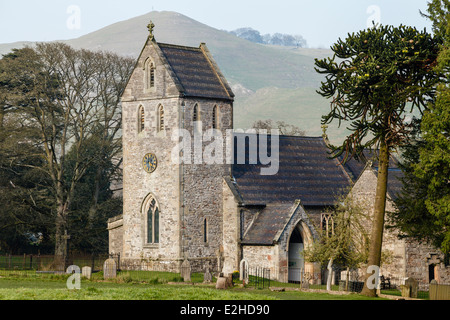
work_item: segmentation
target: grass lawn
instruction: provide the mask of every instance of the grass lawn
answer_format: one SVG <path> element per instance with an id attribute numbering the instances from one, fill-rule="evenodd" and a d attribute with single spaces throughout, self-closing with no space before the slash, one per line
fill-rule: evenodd
<path id="1" fill-rule="evenodd" d="M 268 289 L 260 289 L 236 287 L 225 290 L 216 290 L 214 284 L 210 285 L 198 284 L 194 285 L 178 284 L 162 284 L 155 281 L 153 284 L 133 281 L 102 281 L 100 275 L 94 276 L 92 280 L 81 278 L 81 289 L 67 289 L 66 282 L 69 275 L 53 275 L 30 273 L 4 276 L 0 276 L 0 300 L 365 300 L 370 298 L 356 294 L 346 295 L 337 295 L 325 293 L 318 293 L 295 291 L 274 292 Z"/>

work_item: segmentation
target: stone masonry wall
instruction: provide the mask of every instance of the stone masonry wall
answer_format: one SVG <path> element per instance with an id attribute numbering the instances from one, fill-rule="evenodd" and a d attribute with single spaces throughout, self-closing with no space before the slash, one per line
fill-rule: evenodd
<path id="1" fill-rule="evenodd" d="M 109 243 L 109 253 L 120 254 L 122 255 L 123 245 L 123 219 L 122 215 L 115 217 L 108 220 Z"/>
<path id="2" fill-rule="evenodd" d="M 226 163 L 225 156 L 227 152 L 226 137 L 226 130 L 232 128 L 232 105 L 218 100 L 196 99 L 185 99 L 184 118 L 184 128 L 191 133 L 192 141 L 191 151 L 192 155 L 191 164 L 183 164 L 181 169 L 183 178 L 182 184 L 184 209 L 182 214 L 183 251 L 183 255 L 189 259 L 208 259 L 212 261 L 217 259 L 219 252 L 223 252 L 222 240 L 223 230 L 223 176 L 230 176 L 230 165 Z M 194 134 L 193 111 L 196 104 L 199 118 L 202 124 L 201 132 L 204 138 L 202 146 L 202 159 L 194 158 Z M 212 128 L 212 113 L 215 106 L 219 109 L 218 115 L 220 135 L 220 139 L 213 138 L 208 141 L 204 135 L 207 130 Z M 217 157 L 217 163 L 208 163 L 206 155 L 210 152 L 213 157 L 220 149 L 224 157 Z"/>
<path id="3" fill-rule="evenodd" d="M 445 266 L 443 254 L 437 249 L 425 243 L 420 243 L 416 241 L 407 240 L 398 238 L 398 233 L 394 230 L 385 228 L 383 236 L 383 249 L 387 254 L 387 260 L 381 267 L 380 274 L 398 280 L 402 280 L 411 277 L 418 281 L 422 289 L 426 289 L 429 282 L 429 264 L 436 264 L 436 273 L 441 283 L 450 283 L 450 266 Z M 367 168 L 362 174 L 352 189 L 352 193 L 355 199 L 365 207 L 369 220 L 373 215 L 373 210 L 375 195 L 377 177 L 372 168 Z M 395 210 L 391 199 L 389 195 L 386 204 L 386 215 L 385 219 L 387 222 L 389 213 Z M 370 229 L 370 222 L 368 226 Z"/>

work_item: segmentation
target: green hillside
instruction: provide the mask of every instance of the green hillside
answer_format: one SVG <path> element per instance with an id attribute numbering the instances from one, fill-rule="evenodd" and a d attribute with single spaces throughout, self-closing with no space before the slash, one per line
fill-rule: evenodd
<path id="1" fill-rule="evenodd" d="M 154 34 L 158 42 L 171 43 L 197 47 L 200 43 L 205 42 L 225 76 L 230 83 L 236 95 L 235 106 L 235 125 L 240 128 L 249 128 L 255 120 L 264 119 L 282 120 L 300 127 L 309 135 L 321 135 L 320 121 L 321 115 L 328 110 L 330 104 L 314 91 L 320 86 L 321 77 L 314 69 L 314 58 L 322 58 L 331 54 L 331 50 L 295 48 L 257 44 L 237 37 L 225 31 L 216 29 L 174 12 L 154 12 L 116 23 L 78 38 L 64 41 L 74 47 L 95 50 L 105 50 L 137 58 L 148 34 L 147 25 L 151 19 L 155 25 Z M 14 47 L 21 47 L 23 43 L 0 44 L 0 53 L 6 53 Z"/>

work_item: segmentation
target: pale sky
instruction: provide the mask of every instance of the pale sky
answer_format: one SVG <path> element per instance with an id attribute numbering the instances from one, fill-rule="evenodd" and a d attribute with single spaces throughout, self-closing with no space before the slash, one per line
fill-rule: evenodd
<path id="1" fill-rule="evenodd" d="M 367 28 L 367 24 L 374 20 L 383 24 L 415 26 L 422 31 L 425 26 L 431 33 L 431 25 L 428 20 L 420 16 L 419 11 L 426 12 L 428 0 L 278 0 L 274 1 L 260 0 L 101 0 L 0 0 L 0 44 L 18 41 L 44 41 L 72 39 L 97 30 L 110 24 L 145 14 L 153 10 L 160 11 L 174 11 L 215 28 L 229 31 L 242 27 L 252 27 L 263 34 L 276 32 L 302 35 L 306 40 L 309 47 L 330 47 L 339 37 L 344 38 L 349 33 Z"/>

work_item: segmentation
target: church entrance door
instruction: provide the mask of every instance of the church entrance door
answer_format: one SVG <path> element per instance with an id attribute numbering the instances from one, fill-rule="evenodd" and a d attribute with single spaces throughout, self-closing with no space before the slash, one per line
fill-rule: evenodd
<path id="1" fill-rule="evenodd" d="M 289 243 L 288 260 L 288 282 L 299 283 L 301 278 L 301 273 L 304 268 L 304 261 L 302 253 L 304 246 L 302 237 L 300 232 L 299 227 L 296 227 L 292 233 Z"/>

